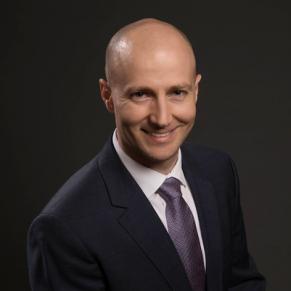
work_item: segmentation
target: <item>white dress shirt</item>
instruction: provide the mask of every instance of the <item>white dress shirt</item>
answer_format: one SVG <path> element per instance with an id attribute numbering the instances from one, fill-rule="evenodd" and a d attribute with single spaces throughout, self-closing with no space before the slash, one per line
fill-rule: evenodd
<path id="1" fill-rule="evenodd" d="M 134 160 L 125 153 L 119 144 L 117 138 L 116 131 L 115 129 L 113 136 L 113 144 L 116 151 L 123 164 L 137 183 L 149 201 L 156 212 L 167 231 L 168 231 L 166 216 L 166 203 L 162 197 L 156 192 L 164 182 L 166 178 L 170 177 L 174 177 L 181 182 L 181 188 L 182 196 L 185 201 L 188 205 L 193 215 L 195 222 L 199 239 L 203 257 L 204 265 L 206 267 L 205 253 L 197 211 L 194 200 L 192 195 L 188 184 L 185 178 L 182 168 L 182 162 L 181 151 L 179 148 L 178 159 L 174 167 L 170 173 L 166 175 L 144 166 Z"/>

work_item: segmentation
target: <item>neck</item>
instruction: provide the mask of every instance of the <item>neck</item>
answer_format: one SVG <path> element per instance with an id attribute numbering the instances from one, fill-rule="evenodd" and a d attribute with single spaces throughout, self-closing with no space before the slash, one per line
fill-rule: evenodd
<path id="1" fill-rule="evenodd" d="M 162 161 L 157 161 L 155 164 L 154 162 L 152 163 L 147 165 L 146 163 L 140 163 L 143 164 L 145 166 L 162 174 L 167 175 L 170 173 L 175 166 L 177 162 L 178 158 L 178 154 L 177 153 L 174 157 L 168 160 L 161 162 Z"/>

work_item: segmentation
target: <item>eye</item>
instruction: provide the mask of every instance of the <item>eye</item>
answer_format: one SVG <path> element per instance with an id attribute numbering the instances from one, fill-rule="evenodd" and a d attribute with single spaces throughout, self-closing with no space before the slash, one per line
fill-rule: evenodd
<path id="1" fill-rule="evenodd" d="M 187 93 L 185 90 L 177 89 L 173 91 L 173 95 L 179 96 L 184 95 L 188 94 Z"/>
<path id="2" fill-rule="evenodd" d="M 129 95 L 132 97 L 143 97 L 147 94 L 143 91 L 137 91 L 132 93 Z"/>
<path id="3" fill-rule="evenodd" d="M 142 90 L 137 90 L 139 91 L 135 91 L 131 93 L 130 92 L 130 97 L 133 101 L 138 102 L 148 100 L 151 96 L 150 92 L 149 92 Z"/>
<path id="4" fill-rule="evenodd" d="M 187 95 L 188 93 L 189 92 L 183 89 L 177 89 L 179 88 L 175 89 L 171 92 L 170 93 L 170 98 L 177 101 L 183 101 Z"/>

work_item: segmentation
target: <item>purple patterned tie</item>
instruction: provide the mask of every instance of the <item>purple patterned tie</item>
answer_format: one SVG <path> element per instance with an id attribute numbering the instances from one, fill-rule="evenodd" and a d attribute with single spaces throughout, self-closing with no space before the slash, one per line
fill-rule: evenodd
<path id="1" fill-rule="evenodd" d="M 166 202 L 166 215 L 168 230 L 170 236 L 175 246 L 183 264 L 188 278 L 192 287 L 193 291 L 205 291 L 205 273 L 202 253 L 196 227 L 192 213 L 189 207 L 183 198 L 180 188 L 181 183 L 178 179 L 171 177 L 166 179 L 159 189 L 157 191 Z"/>

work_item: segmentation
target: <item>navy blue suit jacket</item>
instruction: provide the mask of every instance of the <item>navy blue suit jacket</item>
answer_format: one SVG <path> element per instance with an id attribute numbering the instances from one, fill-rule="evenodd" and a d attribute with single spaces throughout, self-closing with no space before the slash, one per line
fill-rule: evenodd
<path id="1" fill-rule="evenodd" d="M 30 280 L 33 291 L 99 291 L 103 290 L 118 291 L 191 291 L 186 275 L 176 250 L 164 226 L 144 194 L 121 162 L 110 140 L 97 156 L 69 179 L 57 193 L 31 225 L 28 238 L 28 259 Z M 263 277 L 259 274 L 248 252 L 242 215 L 240 205 L 238 176 L 232 160 L 224 153 L 198 146 L 184 145 L 182 149 L 182 164 L 184 173 L 194 197 L 198 213 L 206 255 L 206 265 L 207 291 L 263 291 L 265 284 Z"/>

